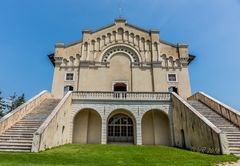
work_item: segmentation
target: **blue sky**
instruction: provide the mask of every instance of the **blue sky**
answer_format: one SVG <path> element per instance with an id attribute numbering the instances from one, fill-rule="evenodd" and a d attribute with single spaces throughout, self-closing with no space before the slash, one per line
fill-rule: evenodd
<path id="1" fill-rule="evenodd" d="M 0 56 L 1 60 L 0 69 L 0 89 L 6 97 L 14 92 L 21 93 L 25 93 L 28 99 L 44 89 L 51 90 L 53 67 L 46 56 L 53 51 L 55 42 L 62 42 L 67 43 L 81 39 L 81 30 L 86 29 L 93 29 L 112 23 L 114 19 L 119 16 L 119 7 L 122 7 L 122 15 L 126 18 L 129 23 L 148 29 L 159 29 L 161 39 L 174 43 L 183 42 L 189 44 L 190 53 L 198 56 L 189 67 L 192 88 L 192 92 L 203 91 L 233 107 L 240 110 L 240 4 L 240 0 L 167 0 L 58 0 L 43 0 L 39 1 L 27 0 L 9 0 L 0 2 Z"/>

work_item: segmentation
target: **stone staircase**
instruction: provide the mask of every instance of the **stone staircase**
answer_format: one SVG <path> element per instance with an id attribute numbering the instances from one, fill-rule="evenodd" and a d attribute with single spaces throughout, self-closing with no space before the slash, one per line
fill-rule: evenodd
<path id="1" fill-rule="evenodd" d="M 194 100 L 188 100 L 188 103 L 192 106 L 201 114 L 205 117 L 217 127 L 226 134 L 229 146 L 229 149 L 230 153 L 238 155 L 240 155 L 240 128 L 236 126 L 232 123 L 220 115 L 210 108 L 204 104 L 198 101 Z"/>
<path id="2" fill-rule="evenodd" d="M 34 134 L 43 122 L 49 115 L 57 105 L 58 104 L 60 100 L 56 99 L 45 99 L 41 104 L 32 111 L 25 116 L 18 122 L 6 131 L 0 135 L 0 151 L 21 151 L 30 152 L 32 147 L 33 134 Z"/>

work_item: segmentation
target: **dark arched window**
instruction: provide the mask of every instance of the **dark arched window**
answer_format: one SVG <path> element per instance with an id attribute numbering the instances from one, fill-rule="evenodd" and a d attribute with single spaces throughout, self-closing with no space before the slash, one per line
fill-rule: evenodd
<path id="1" fill-rule="evenodd" d="M 115 83 L 114 86 L 114 90 L 113 88 L 114 92 L 126 92 L 127 90 L 127 85 L 124 83 Z"/>
<path id="2" fill-rule="evenodd" d="M 73 91 L 74 90 L 73 86 L 68 86 L 70 85 L 64 87 L 64 95 L 66 95 L 68 91 Z"/>
<path id="3" fill-rule="evenodd" d="M 170 92 L 174 92 L 178 94 L 178 88 L 174 87 L 169 87 L 168 90 Z"/>

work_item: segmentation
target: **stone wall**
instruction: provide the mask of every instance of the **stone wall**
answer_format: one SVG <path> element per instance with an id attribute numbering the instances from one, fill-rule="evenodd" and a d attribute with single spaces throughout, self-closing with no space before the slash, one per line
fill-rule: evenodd
<path id="1" fill-rule="evenodd" d="M 69 118 L 71 114 L 72 108 L 71 104 L 72 100 L 72 93 L 68 92 L 48 117 L 36 132 L 34 135 L 32 149 L 33 152 L 41 151 L 46 149 L 65 144 L 70 143 L 71 143 L 71 139 L 69 137 Z"/>
<path id="2" fill-rule="evenodd" d="M 0 134 L 2 133 L 12 126 L 12 125 L 16 123 L 23 118 L 26 114 L 30 113 L 33 109 L 40 105 L 46 98 L 50 98 L 52 97 L 50 93 L 46 91 L 43 91 L 37 95 L 29 100 L 25 103 L 20 106 L 6 115 L 2 118 L 0 120 Z"/>
<path id="3" fill-rule="evenodd" d="M 214 154 L 218 154 L 227 153 L 226 147 L 226 138 L 224 134 L 214 125 L 210 121 L 204 117 L 190 105 L 179 96 L 173 92 L 172 96 L 173 106 L 173 118 L 174 142 L 175 146 L 182 148 L 186 148 L 195 151 L 206 153 Z"/>
<path id="4" fill-rule="evenodd" d="M 212 97 L 202 92 L 198 92 L 187 99 L 192 100 L 197 100 L 205 104 L 213 110 L 227 119 L 239 127 L 240 127 L 240 113 L 236 110 L 215 99 Z"/>

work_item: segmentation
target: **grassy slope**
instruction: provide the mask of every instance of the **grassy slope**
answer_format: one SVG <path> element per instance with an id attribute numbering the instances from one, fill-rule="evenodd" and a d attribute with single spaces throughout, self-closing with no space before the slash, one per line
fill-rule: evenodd
<path id="1" fill-rule="evenodd" d="M 210 165 L 213 163 L 224 161 L 236 161 L 238 158 L 232 155 L 209 155 L 182 150 L 176 148 L 166 147 L 152 146 L 110 145 L 64 145 L 64 146 L 43 152 L 37 153 L 10 153 L 0 152 L 0 164 L 5 166 L 12 165 L 16 166 L 20 165 L 24 166 L 51 165 L 115 165 L 161 165 L 166 166 L 171 165 L 186 165 L 190 166 L 205 165 Z"/>

